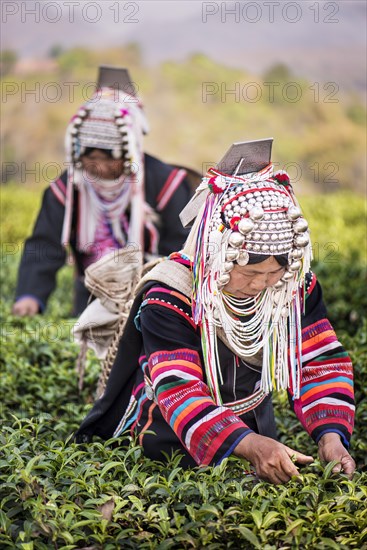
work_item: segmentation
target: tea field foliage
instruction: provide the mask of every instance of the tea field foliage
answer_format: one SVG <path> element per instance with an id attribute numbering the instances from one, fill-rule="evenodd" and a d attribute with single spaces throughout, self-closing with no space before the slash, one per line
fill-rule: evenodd
<path id="1" fill-rule="evenodd" d="M 315 243 L 315 269 L 322 280 L 331 319 L 354 362 L 357 406 L 356 428 L 351 451 L 359 466 L 353 480 L 331 473 L 332 464 L 325 467 L 317 460 L 310 466 L 302 468 L 300 478 L 282 486 L 271 486 L 247 472 L 249 465 L 231 457 L 218 467 L 184 471 L 179 464 L 179 456 L 170 457 L 167 465 L 145 459 L 137 442 L 131 441 L 130 447 L 122 448 L 113 441 L 97 441 L 87 446 L 78 446 L 72 442 L 71 435 L 91 406 L 98 373 L 98 364 L 92 354 L 88 355 L 84 388 L 79 392 L 75 364 L 78 350 L 71 337 L 73 320 L 69 318 L 72 281 L 72 267 L 66 267 L 59 273 L 59 283 L 45 315 L 30 319 L 13 318 L 10 313 L 19 256 L 18 247 L 29 232 L 40 201 L 39 192 L 7 186 L 2 192 L 3 232 L 1 326 L 1 408 L 2 428 L 0 438 L 0 549 L 17 548 L 25 550 L 114 549 L 262 549 L 367 549 L 367 401 L 366 394 L 367 376 L 365 214 L 361 198 L 353 195 L 328 195 L 321 198 L 301 198 L 302 205 L 310 221 Z M 317 457 L 316 448 L 289 411 L 286 395 L 276 397 L 276 416 L 281 440 L 292 447 Z M 20 201 L 22 205 L 22 217 L 16 213 Z"/>

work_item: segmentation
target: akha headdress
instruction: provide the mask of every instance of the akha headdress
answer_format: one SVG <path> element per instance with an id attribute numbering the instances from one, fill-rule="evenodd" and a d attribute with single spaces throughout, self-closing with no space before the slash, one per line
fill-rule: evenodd
<path id="1" fill-rule="evenodd" d="M 217 342 L 219 336 L 240 357 L 248 362 L 262 366 L 261 385 L 256 394 L 243 404 L 245 410 L 253 408 L 272 388 L 283 389 L 292 385 L 295 397 L 299 392 L 301 336 L 301 317 L 302 287 L 311 262 L 311 250 L 308 227 L 293 192 L 288 175 L 282 171 L 275 171 L 270 161 L 272 139 L 234 144 L 216 168 L 210 168 L 192 200 L 182 212 L 181 217 L 184 224 L 196 219 L 184 249 L 187 254 L 193 256 L 193 314 L 195 322 L 201 326 L 203 350 L 208 384 L 216 401 L 221 404 L 220 389 L 220 372 Z M 253 298 L 238 299 L 223 291 L 235 263 L 245 267 L 253 253 L 264 257 L 286 255 L 287 267 L 282 279 L 272 287 L 266 289 Z"/>
<path id="2" fill-rule="evenodd" d="M 91 210 L 107 217 L 117 241 L 124 245 L 120 224 L 120 216 L 131 203 L 131 223 L 129 229 L 128 242 L 141 243 L 143 230 L 144 178 L 143 145 L 143 135 L 148 132 L 148 126 L 143 109 L 127 70 L 102 66 L 99 71 L 99 76 L 96 91 L 89 101 L 83 104 L 72 118 L 66 132 L 65 142 L 66 156 L 68 163 L 68 174 L 67 195 L 62 240 L 63 245 L 69 243 L 73 200 L 73 186 L 77 187 L 80 193 L 81 203 L 78 240 L 77 245 L 80 250 L 90 246 L 94 238 L 96 216 L 91 216 Z M 79 160 L 88 148 L 111 150 L 113 158 L 124 160 L 122 176 L 112 185 L 115 192 L 111 199 L 111 182 L 94 177 L 90 178 L 81 168 Z"/>
<path id="3" fill-rule="evenodd" d="M 140 163 L 139 150 L 141 146 L 140 142 L 142 135 L 148 133 L 148 125 L 144 113 L 142 104 L 136 92 L 127 70 L 102 66 L 99 70 L 99 75 L 96 92 L 78 111 L 72 118 L 66 133 L 66 151 L 68 158 L 71 162 L 76 162 L 85 151 L 87 147 L 112 150 L 113 158 L 123 158 L 125 162 L 125 174 L 129 175 L 134 170 L 133 163 Z"/>

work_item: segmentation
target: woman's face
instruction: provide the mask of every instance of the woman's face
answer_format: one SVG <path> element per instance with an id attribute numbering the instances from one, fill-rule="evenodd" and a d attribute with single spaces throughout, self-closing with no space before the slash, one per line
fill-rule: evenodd
<path id="1" fill-rule="evenodd" d="M 260 263 L 243 266 L 235 265 L 233 269 L 230 273 L 230 280 L 224 288 L 224 291 L 233 295 L 238 298 L 245 298 L 255 296 L 268 287 L 272 286 L 281 279 L 286 270 L 286 268 L 279 265 L 275 258 L 272 256 Z"/>
<path id="2" fill-rule="evenodd" d="M 81 157 L 82 168 L 97 180 L 100 179 L 114 180 L 119 178 L 123 172 L 124 162 L 122 159 L 114 159 L 109 156 L 108 153 L 100 149 L 94 149 L 86 156 Z"/>

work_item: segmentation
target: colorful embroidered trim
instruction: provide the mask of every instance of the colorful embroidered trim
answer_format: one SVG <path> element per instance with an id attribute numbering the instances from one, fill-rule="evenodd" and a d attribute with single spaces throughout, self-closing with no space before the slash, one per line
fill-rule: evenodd
<path id="1" fill-rule="evenodd" d="M 231 410 L 225 407 L 215 405 L 210 395 L 209 389 L 203 381 L 203 372 L 199 355 L 196 351 L 185 349 L 172 351 L 160 351 L 151 355 L 148 362 L 152 383 L 159 406 L 163 416 L 179 438 L 182 443 L 198 464 L 205 464 L 216 463 L 221 460 L 228 450 L 239 437 L 247 434 L 250 430 Z"/>

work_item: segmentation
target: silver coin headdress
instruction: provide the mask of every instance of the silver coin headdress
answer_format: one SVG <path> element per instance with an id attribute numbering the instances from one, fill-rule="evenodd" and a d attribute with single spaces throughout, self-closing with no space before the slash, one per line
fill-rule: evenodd
<path id="1" fill-rule="evenodd" d="M 148 132 L 148 124 L 144 113 L 142 104 L 126 69 L 103 66 L 99 70 L 99 76 L 95 92 L 91 98 L 83 104 L 72 118 L 66 130 L 65 142 L 66 158 L 68 165 L 68 174 L 66 204 L 62 237 L 62 243 L 67 244 L 70 239 L 74 186 L 78 187 L 80 192 L 84 193 L 85 179 L 81 169 L 80 159 L 88 148 L 111 150 L 113 159 L 123 159 L 123 172 L 117 182 L 123 194 L 118 200 L 122 203 L 131 197 L 133 214 L 131 218 L 129 237 L 134 242 L 140 242 L 142 233 L 144 193 L 144 166 L 143 135 Z M 90 242 L 88 234 L 89 230 L 87 224 L 90 219 L 85 218 L 87 228 L 84 232 L 88 237 L 80 236 L 80 242 L 83 247 L 86 239 Z M 97 187 L 100 179 L 94 178 L 93 185 Z M 116 232 L 120 233 L 119 224 L 116 220 Z"/>
<path id="2" fill-rule="evenodd" d="M 284 171 L 275 171 L 270 161 L 272 139 L 233 144 L 216 168 L 210 168 L 193 198 L 181 214 L 181 219 L 184 224 L 190 223 L 197 214 L 196 220 L 185 247 L 186 251 L 193 259 L 193 315 L 196 323 L 201 326 L 208 383 L 216 402 L 220 402 L 220 373 L 216 337 L 220 331 L 226 343 L 239 356 L 255 364 L 261 356 L 262 367 L 261 390 L 266 394 L 274 388 L 282 389 L 292 385 L 296 396 L 299 389 L 300 363 L 300 341 L 301 289 L 310 266 L 311 250 L 308 226 L 293 192 L 289 177 Z M 252 314 L 249 321 L 236 321 L 228 312 L 228 302 L 223 289 L 230 280 L 234 262 L 241 266 L 246 266 L 252 254 L 267 256 L 287 255 L 287 268 L 281 280 L 261 293 L 249 304 L 243 304 L 245 310 L 257 312 L 258 324 L 254 325 Z M 288 349 L 290 365 L 288 370 Z"/>
<path id="3" fill-rule="evenodd" d="M 68 161 L 74 164 L 82 156 L 87 148 L 110 149 L 114 158 L 124 160 L 124 171 L 127 176 L 134 170 L 134 166 L 139 165 L 141 161 L 142 136 L 148 132 L 148 125 L 144 113 L 142 104 L 136 93 L 134 85 L 127 70 L 104 66 L 100 68 L 96 92 L 88 101 L 84 103 L 72 118 L 66 132 L 65 144 Z"/>

